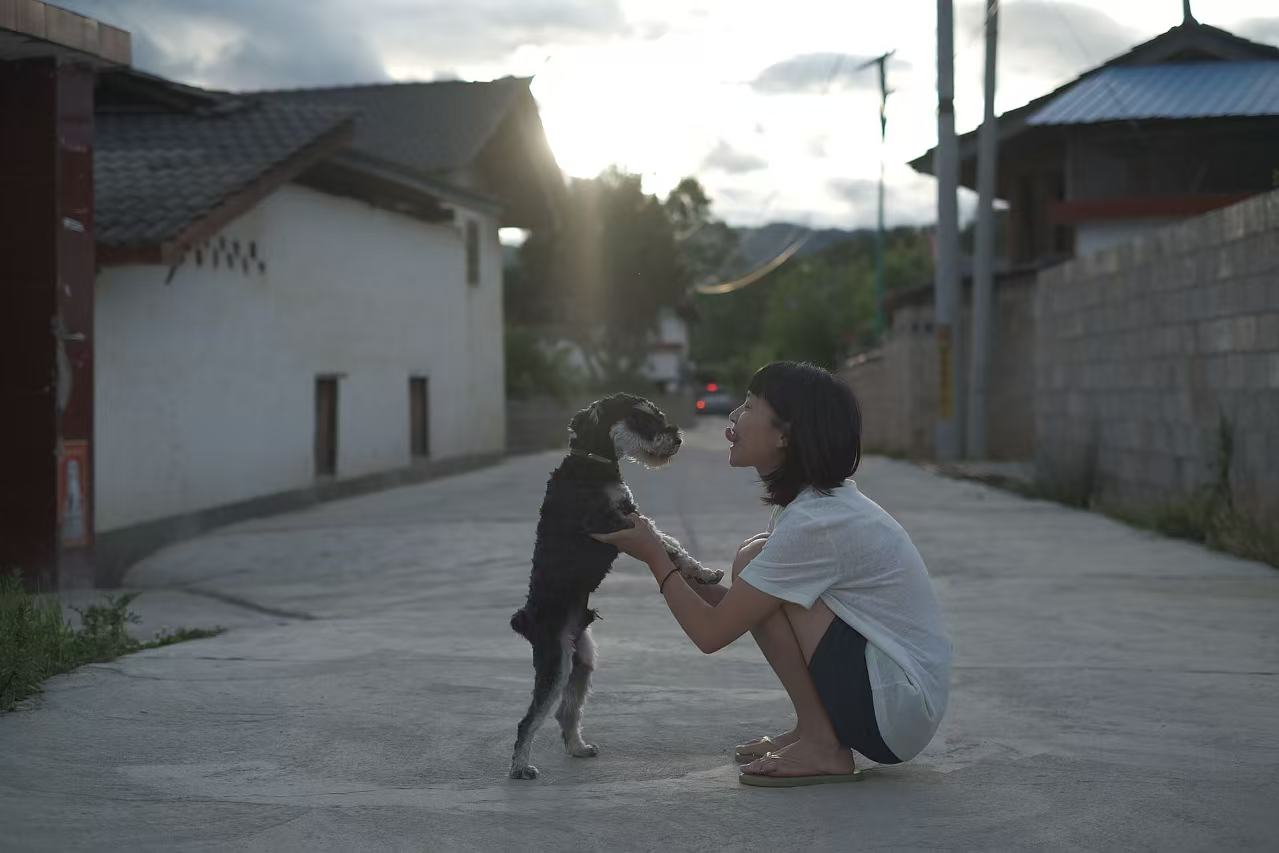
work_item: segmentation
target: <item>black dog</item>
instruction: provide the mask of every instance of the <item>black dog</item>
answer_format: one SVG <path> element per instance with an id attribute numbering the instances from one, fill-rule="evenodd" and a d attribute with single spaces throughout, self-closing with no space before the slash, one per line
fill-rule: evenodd
<path id="1" fill-rule="evenodd" d="M 527 602 L 511 619 L 511 627 L 531 642 L 535 675 L 532 701 L 518 729 L 510 773 L 512 779 L 534 779 L 539 771 L 528 762 L 532 741 L 552 703 L 563 694 L 556 714 L 568 754 L 579 758 L 597 755 L 597 748 L 583 740 L 580 728 L 581 716 L 595 662 L 595 646 L 588 629 L 598 614 L 588 606 L 589 595 L 600 585 L 619 552 L 614 546 L 592 539 L 589 534 L 613 532 L 629 526 L 624 517 L 637 510 L 630 491 L 622 481 L 618 459 L 628 458 L 652 468 L 667 464 L 683 442 L 677 427 L 668 424 L 665 414 L 647 399 L 627 394 L 614 394 L 576 413 L 569 425 L 570 451 L 550 476 L 540 514 Z M 700 583 L 716 583 L 723 572 L 708 570 L 687 554 L 677 541 L 662 533 L 671 562 L 687 577 Z"/>

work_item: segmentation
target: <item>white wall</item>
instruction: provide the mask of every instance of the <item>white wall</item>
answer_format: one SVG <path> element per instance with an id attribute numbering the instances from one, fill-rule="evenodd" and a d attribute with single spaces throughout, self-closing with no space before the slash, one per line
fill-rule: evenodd
<path id="1" fill-rule="evenodd" d="M 664 308 L 659 311 L 658 322 L 658 330 L 650 342 L 653 349 L 648 355 L 644 368 L 644 373 L 647 378 L 667 384 L 667 390 L 676 390 L 685 377 L 688 349 L 688 334 L 687 323 L 671 309 Z"/>
<path id="2" fill-rule="evenodd" d="M 97 279 L 95 345 L 96 518 L 99 531 L 311 485 L 314 478 L 315 381 L 318 374 L 339 373 L 338 479 L 404 467 L 409 464 L 409 375 L 429 375 L 431 458 L 503 450 L 505 417 L 500 250 L 493 218 L 459 210 L 458 222 L 434 225 L 299 186 L 287 184 L 201 247 L 202 264 L 191 250 L 166 285 L 167 269 L 153 266 L 109 267 Z M 462 219 L 469 215 L 481 221 L 481 284 L 466 284 Z M 251 242 L 258 256 L 244 272 Z"/>

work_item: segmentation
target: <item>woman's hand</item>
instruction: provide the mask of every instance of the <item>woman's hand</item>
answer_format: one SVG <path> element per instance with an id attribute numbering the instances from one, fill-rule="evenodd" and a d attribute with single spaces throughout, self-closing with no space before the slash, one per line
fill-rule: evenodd
<path id="1" fill-rule="evenodd" d="M 731 574 L 734 580 L 744 567 L 748 564 L 762 551 L 768 540 L 768 533 L 763 533 L 746 540 L 739 549 L 732 565 Z"/>
<path id="2" fill-rule="evenodd" d="M 649 519 L 639 514 L 632 514 L 625 517 L 632 527 L 608 534 L 590 534 L 595 540 L 612 545 L 630 556 L 647 563 L 666 555 L 665 546 Z"/>

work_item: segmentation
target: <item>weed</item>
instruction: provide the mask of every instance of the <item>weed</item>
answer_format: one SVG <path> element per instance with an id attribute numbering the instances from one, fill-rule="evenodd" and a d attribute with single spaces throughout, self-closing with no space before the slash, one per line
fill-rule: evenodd
<path id="1" fill-rule="evenodd" d="M 128 608 L 138 593 L 107 596 L 104 603 L 75 608 L 83 624 L 77 630 L 65 619 L 60 601 L 55 597 L 40 597 L 27 592 L 16 572 L 11 576 L 0 576 L 0 712 L 12 710 L 17 702 L 39 691 L 42 682 L 55 675 L 67 672 L 87 663 L 108 661 L 123 655 L 187 640 L 215 636 L 224 629 L 182 629 L 175 632 L 159 632 L 151 642 L 141 642 L 129 636 L 127 627 L 140 621 Z"/>

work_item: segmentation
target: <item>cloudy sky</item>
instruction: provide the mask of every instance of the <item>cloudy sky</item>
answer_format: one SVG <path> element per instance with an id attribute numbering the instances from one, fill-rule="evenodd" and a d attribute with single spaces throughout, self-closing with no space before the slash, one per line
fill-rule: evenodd
<path id="1" fill-rule="evenodd" d="M 933 185 L 904 164 L 935 144 L 935 3 L 930 0 L 788 0 L 784 3 L 747 0 L 293 0 L 53 0 L 132 32 L 136 66 L 183 82 L 234 90 L 452 78 L 483 80 L 509 75 L 531 76 L 549 139 L 561 166 L 570 175 L 591 176 L 612 162 L 644 175 L 646 189 L 663 194 L 683 175 L 696 174 L 711 192 L 717 213 L 737 225 L 786 220 L 821 226 L 854 227 L 872 224 L 879 157 L 877 76 L 861 63 L 892 48 L 886 155 L 889 223 L 930 221 L 934 203 Z M 1182 21 L 1182 4 L 1176 0 L 1010 0 L 1002 5 L 998 112 L 1013 108 Z M 983 2 L 956 2 L 956 110 L 961 133 L 980 122 Z M 1256 40 L 1279 45 L 1279 23 L 1273 0 L 1199 0 L 1199 19 Z"/>

